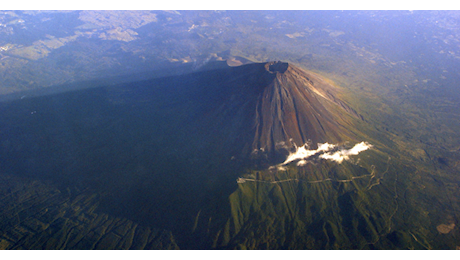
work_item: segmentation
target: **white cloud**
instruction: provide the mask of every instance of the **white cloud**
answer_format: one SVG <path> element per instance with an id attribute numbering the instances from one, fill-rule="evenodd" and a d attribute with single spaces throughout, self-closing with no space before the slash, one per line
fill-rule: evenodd
<path id="1" fill-rule="evenodd" d="M 303 166 L 307 163 L 306 159 L 320 153 L 319 158 L 327 160 L 332 160 L 341 163 L 345 160 L 349 160 L 351 155 L 357 155 L 361 152 L 367 150 L 373 146 L 366 142 L 360 142 L 350 149 L 339 149 L 337 145 L 326 143 L 322 144 L 318 143 L 318 149 L 314 150 L 307 150 L 307 144 L 297 148 L 297 149 L 294 153 L 290 153 L 286 160 L 280 165 L 285 165 L 291 162 L 298 160 L 297 166 Z"/>
<path id="2" fill-rule="evenodd" d="M 284 165 L 296 160 L 305 159 L 318 153 L 328 151 L 334 148 L 336 146 L 332 144 L 324 143 L 326 144 L 318 144 L 318 149 L 316 150 L 307 150 L 307 144 L 304 145 L 300 147 L 298 147 L 295 153 L 291 153 L 282 165 Z"/>
<path id="3" fill-rule="evenodd" d="M 298 160 L 297 166 L 305 166 L 307 163 L 307 161 L 303 159 L 299 161 Z"/>
<path id="4" fill-rule="evenodd" d="M 339 163 L 340 163 L 344 160 L 348 160 L 350 155 L 356 155 L 363 151 L 364 151 L 372 147 L 373 146 L 365 142 L 362 142 L 357 144 L 352 148 L 348 150 L 340 150 L 333 153 L 325 153 L 320 155 L 319 157 L 323 159 L 333 160 Z"/>
<path id="5" fill-rule="evenodd" d="M 286 167 L 284 167 L 280 165 L 277 167 L 278 172 L 279 171 L 287 171 Z"/>

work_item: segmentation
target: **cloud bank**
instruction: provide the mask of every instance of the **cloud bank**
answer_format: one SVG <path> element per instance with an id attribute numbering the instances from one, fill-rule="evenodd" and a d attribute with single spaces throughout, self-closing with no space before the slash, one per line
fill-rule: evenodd
<path id="1" fill-rule="evenodd" d="M 281 165 L 285 165 L 291 162 L 299 160 L 297 163 L 297 166 L 303 166 L 307 163 L 307 159 L 315 155 L 319 154 L 318 157 L 322 159 L 336 161 L 337 163 L 341 163 L 345 160 L 349 160 L 351 155 L 357 155 L 361 152 L 367 150 L 373 146 L 366 142 L 362 142 L 355 145 L 350 149 L 339 148 L 338 145 L 331 144 L 327 143 L 322 144 L 318 143 L 318 149 L 314 150 L 307 150 L 307 144 L 297 148 L 297 149 L 294 153 L 290 153 L 287 158 Z"/>
<path id="2" fill-rule="evenodd" d="M 323 159 L 333 160 L 339 163 L 340 163 L 344 160 L 348 160 L 350 155 L 356 155 L 363 151 L 364 151 L 372 147 L 370 144 L 363 142 L 357 144 L 352 148 L 348 150 L 340 150 L 333 153 L 330 152 L 328 153 L 321 154 L 319 157 Z"/>

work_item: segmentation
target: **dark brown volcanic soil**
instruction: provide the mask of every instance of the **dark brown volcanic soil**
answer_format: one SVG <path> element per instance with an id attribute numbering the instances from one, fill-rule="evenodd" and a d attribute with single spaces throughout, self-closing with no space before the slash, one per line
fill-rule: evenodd
<path id="1" fill-rule="evenodd" d="M 354 140 L 355 136 L 348 130 L 353 128 L 352 118 L 361 119 L 361 116 L 337 97 L 338 89 L 319 76 L 284 62 L 270 62 L 264 63 L 250 64 L 232 68 L 231 76 L 221 84 L 222 88 L 234 90 L 225 96 L 217 109 L 219 115 L 230 115 L 234 116 L 243 115 L 246 125 L 244 130 L 236 130 L 251 134 L 245 140 L 247 151 L 254 157 L 265 157 L 281 159 L 289 150 L 309 142 L 313 148 L 319 143 L 337 143 Z"/>
<path id="2" fill-rule="evenodd" d="M 274 74 L 274 79 L 263 91 L 259 96 L 256 106 L 256 112 L 255 121 L 256 129 L 253 147 L 255 149 L 263 149 L 267 151 L 274 150 L 278 146 L 285 144 L 289 146 L 291 142 L 299 146 L 309 141 L 315 145 L 319 142 L 338 142 L 343 141 L 339 124 L 338 119 L 333 115 L 334 111 L 330 111 L 325 103 L 330 100 L 325 94 L 333 88 L 316 78 L 314 83 L 303 70 L 286 63 L 275 62 L 265 64 L 265 66 L 268 72 Z"/>

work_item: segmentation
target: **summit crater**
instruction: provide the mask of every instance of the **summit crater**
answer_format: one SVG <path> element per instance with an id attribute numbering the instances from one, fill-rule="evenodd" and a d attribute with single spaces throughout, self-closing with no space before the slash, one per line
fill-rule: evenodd
<path id="1" fill-rule="evenodd" d="M 284 73 L 288 70 L 289 66 L 289 63 L 284 62 L 280 61 L 275 61 L 271 62 L 267 62 L 265 65 L 266 70 L 272 73 Z"/>

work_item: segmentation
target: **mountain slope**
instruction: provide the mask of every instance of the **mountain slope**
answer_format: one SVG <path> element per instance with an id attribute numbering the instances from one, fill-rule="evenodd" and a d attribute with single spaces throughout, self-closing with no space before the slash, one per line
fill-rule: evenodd
<path id="1" fill-rule="evenodd" d="M 336 89 L 320 78 L 306 72 L 292 65 L 279 62 L 265 63 L 266 72 L 274 74 L 274 78 L 260 94 L 257 99 L 255 120 L 255 136 L 252 146 L 253 150 L 264 150 L 268 152 L 283 148 L 291 149 L 309 142 L 314 147 L 317 143 L 350 141 L 356 138 L 346 129 L 351 125 L 347 117 L 342 115 L 352 110 L 347 106 L 343 106 L 341 112 L 337 105 L 345 103 L 335 98 L 332 92 Z"/>
<path id="2" fill-rule="evenodd" d="M 360 140 L 355 127 L 355 123 L 362 120 L 362 116 L 340 99 L 340 90 L 319 76 L 301 69 L 291 64 L 280 62 L 271 62 L 267 63 L 252 64 L 205 72 L 207 79 L 203 85 L 216 84 L 212 87 L 200 86 L 196 87 L 200 97 L 197 102 L 205 98 L 208 107 L 202 116 L 199 125 L 218 133 L 223 129 L 227 130 L 222 138 L 223 144 L 241 149 L 233 151 L 235 157 L 246 158 L 250 155 L 255 163 L 266 166 L 284 160 L 289 153 L 298 147 L 308 143 L 309 147 L 316 148 L 318 143 L 340 143 L 346 141 L 356 141 Z"/>

